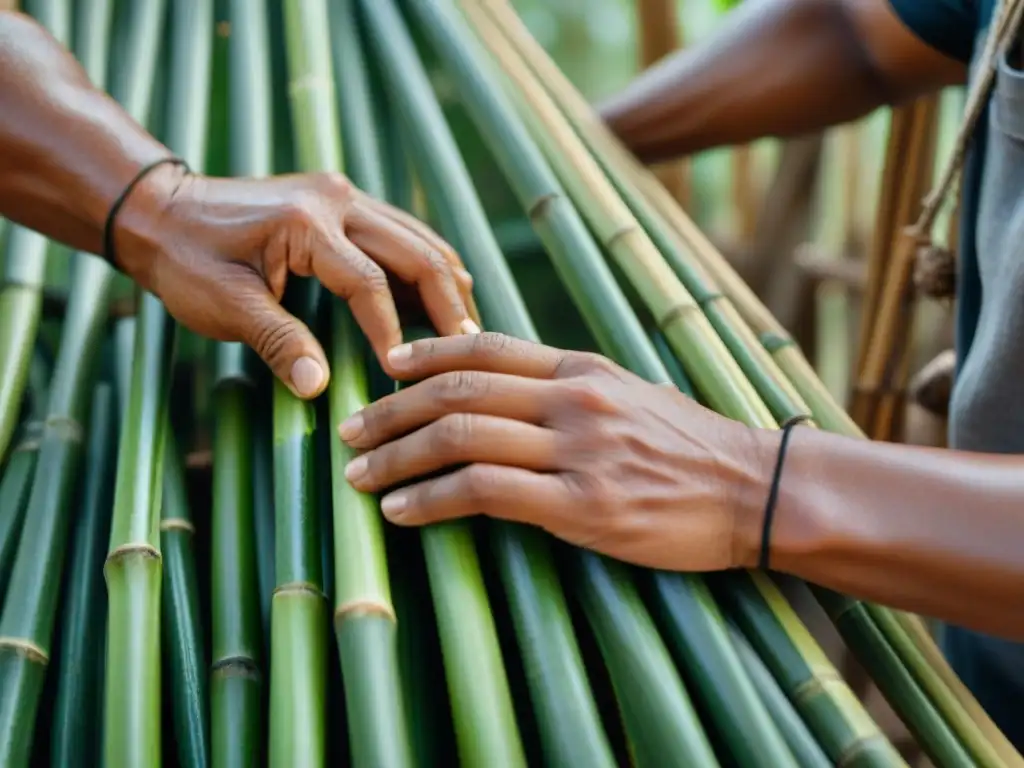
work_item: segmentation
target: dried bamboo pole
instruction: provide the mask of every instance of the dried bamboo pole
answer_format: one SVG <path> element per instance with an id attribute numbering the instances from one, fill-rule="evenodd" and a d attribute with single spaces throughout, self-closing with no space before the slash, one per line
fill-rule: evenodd
<path id="1" fill-rule="evenodd" d="M 646 0 L 635 3 L 639 33 L 639 62 L 642 69 L 648 69 L 681 47 L 682 43 L 676 0 Z M 689 205 L 691 197 L 691 165 L 689 159 L 681 159 L 662 164 L 654 168 L 654 173 L 679 204 L 685 208 Z"/>
<path id="2" fill-rule="evenodd" d="M 881 282 L 877 301 L 868 301 L 864 311 L 872 313 L 867 322 L 871 324 L 862 365 L 858 367 L 857 382 L 850 410 L 852 417 L 870 437 L 878 439 L 875 422 L 887 381 L 896 378 L 900 363 L 893 364 L 894 352 L 911 323 L 913 300 L 912 275 L 919 241 L 905 231 L 915 220 L 930 182 L 934 165 L 937 98 L 933 96 L 921 99 L 912 105 L 906 148 L 899 158 L 899 173 L 891 207 L 879 208 L 879 226 L 893 229 L 888 244 L 891 256 L 871 256 L 874 263 L 883 260 L 888 264 Z M 879 425 L 884 430 L 891 420 L 884 414 Z M 885 407 L 889 412 L 895 406 L 890 403 Z M 883 248 L 885 240 L 880 240 L 877 247 Z"/>

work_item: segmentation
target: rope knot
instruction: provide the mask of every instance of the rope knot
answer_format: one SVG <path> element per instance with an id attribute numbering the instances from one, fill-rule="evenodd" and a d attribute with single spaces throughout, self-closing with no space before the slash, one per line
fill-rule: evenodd
<path id="1" fill-rule="evenodd" d="M 927 241 L 917 247 L 913 280 L 916 290 L 922 295 L 941 300 L 951 299 L 955 296 L 957 267 L 955 255 L 950 249 Z"/>

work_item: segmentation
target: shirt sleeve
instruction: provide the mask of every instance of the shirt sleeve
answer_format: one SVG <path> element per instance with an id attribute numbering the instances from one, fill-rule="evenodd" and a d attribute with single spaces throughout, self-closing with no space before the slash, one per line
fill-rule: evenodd
<path id="1" fill-rule="evenodd" d="M 966 64 L 970 61 L 979 24 L 979 3 L 991 2 L 991 0 L 888 0 L 895 13 L 910 30 L 924 42 L 947 56 Z"/>

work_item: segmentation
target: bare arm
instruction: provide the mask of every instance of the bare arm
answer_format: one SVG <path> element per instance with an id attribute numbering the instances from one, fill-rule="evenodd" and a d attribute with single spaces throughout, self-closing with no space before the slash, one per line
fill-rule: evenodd
<path id="1" fill-rule="evenodd" d="M 791 137 L 861 117 L 883 104 L 893 104 L 946 85 L 964 81 L 966 68 L 929 47 L 906 29 L 885 0 L 747 0 L 728 16 L 721 30 L 707 41 L 683 50 L 643 73 L 622 92 L 600 109 L 612 130 L 645 161 L 654 162 L 718 146 L 743 143 L 762 137 Z"/>
<path id="2" fill-rule="evenodd" d="M 17 12 L 0 12 L 0 208 L 7 217 L 78 249 L 98 253 L 101 248 L 102 227 L 110 205 L 140 167 L 171 153 L 138 125 L 109 96 L 94 88 L 75 59 L 36 22 Z M 179 180 L 181 172 L 169 167 L 154 176 L 154 183 L 140 188 L 141 198 Z"/>
<path id="3" fill-rule="evenodd" d="M 1024 638 L 1024 458 L 912 447 L 847 439 L 799 427 L 790 439 L 772 536 L 772 567 L 839 591 L 1000 635 Z M 764 488 L 776 455 L 778 434 L 761 434 L 759 438 L 762 469 L 755 482 L 763 493 L 740 513 L 743 563 L 754 566 L 760 541 Z"/>

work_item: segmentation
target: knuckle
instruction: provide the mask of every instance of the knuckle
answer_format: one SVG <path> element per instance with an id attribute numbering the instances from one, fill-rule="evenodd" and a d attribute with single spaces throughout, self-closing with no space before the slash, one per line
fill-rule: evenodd
<path id="1" fill-rule="evenodd" d="M 475 334 L 469 337 L 471 340 L 471 350 L 473 354 L 488 358 L 498 357 L 511 346 L 514 342 L 513 338 L 503 334 L 492 332 L 484 332 L 479 334 Z"/>
<path id="2" fill-rule="evenodd" d="M 454 371 L 436 377 L 434 387 L 434 397 L 444 406 L 458 406 L 485 394 L 488 388 L 486 377 L 476 371 Z"/>
<path id="3" fill-rule="evenodd" d="M 261 358 L 267 361 L 271 366 L 275 366 L 281 359 L 293 335 L 291 327 L 287 323 L 266 322 L 258 325 L 250 343 L 252 347 Z"/>
<path id="4" fill-rule="evenodd" d="M 429 243 L 425 243 L 421 255 L 426 268 L 432 275 L 444 275 L 451 272 L 450 264 L 443 254 Z"/>
<path id="5" fill-rule="evenodd" d="M 328 194 L 334 198 L 349 199 L 353 194 L 354 188 L 352 182 L 343 174 L 336 172 L 320 172 L 315 175 L 315 186 L 320 190 Z"/>
<path id="6" fill-rule="evenodd" d="M 435 422 L 431 439 L 431 448 L 442 455 L 452 455 L 458 453 L 470 438 L 472 418 L 469 414 L 458 413 L 445 415 Z"/>
<path id="7" fill-rule="evenodd" d="M 460 493 L 467 502 L 476 508 L 482 508 L 486 505 L 496 485 L 494 481 L 494 469 L 488 466 L 474 464 L 460 471 L 461 484 Z"/>
<path id="8" fill-rule="evenodd" d="M 617 406 L 616 402 L 605 392 L 592 381 L 582 378 L 573 378 L 565 381 L 562 386 L 564 396 L 568 404 L 572 407 L 591 412 L 601 412 L 608 413 L 616 410 Z"/>
<path id="9" fill-rule="evenodd" d="M 314 226 L 317 218 L 314 212 L 316 205 L 315 198 L 307 194 L 301 193 L 292 197 L 281 205 L 279 214 L 291 225 L 305 229 Z"/>
<path id="10" fill-rule="evenodd" d="M 361 259 L 357 261 L 358 267 L 358 273 L 357 278 L 360 289 L 365 292 L 372 293 L 381 293 L 389 291 L 389 287 L 387 275 L 381 267 L 368 259 Z"/>

